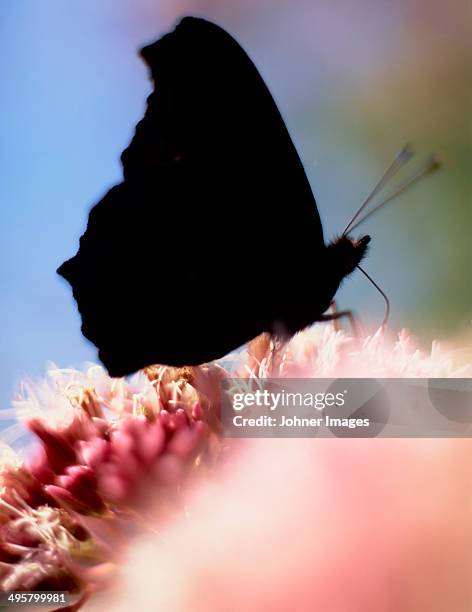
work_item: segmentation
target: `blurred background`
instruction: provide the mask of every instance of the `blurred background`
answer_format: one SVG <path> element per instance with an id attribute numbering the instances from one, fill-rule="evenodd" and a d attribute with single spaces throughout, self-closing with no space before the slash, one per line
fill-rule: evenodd
<path id="1" fill-rule="evenodd" d="M 207 17 L 231 32 L 252 57 L 275 97 L 306 168 L 319 207 L 327 240 L 341 230 L 397 151 L 407 140 L 416 143 L 418 154 L 405 176 L 433 150 L 444 160 L 444 168 L 414 188 L 361 227 L 374 238 L 366 269 L 391 298 L 393 328 L 409 327 L 426 346 L 432 339 L 471 334 L 472 296 L 470 274 L 472 263 L 471 229 L 472 216 L 470 175 L 472 158 L 470 46 L 472 11 L 469 0 L 356 0 L 290 0 L 230 1 L 88 0 L 3 0 L 0 9 L 0 65 L 2 89 L 0 99 L 0 221 L 1 324 L 0 408 L 7 407 L 22 376 L 40 377 L 49 360 L 63 367 L 97 359 L 94 348 L 81 336 L 79 317 L 68 286 L 54 273 L 58 265 L 75 252 L 91 206 L 121 177 L 119 158 L 143 113 L 151 84 L 136 51 L 169 29 L 178 17 L 189 14 Z M 353 309 L 365 323 L 379 324 L 383 316 L 382 298 L 359 273 L 345 284 L 338 295 L 339 306 Z M 132 287 L 132 279 L 125 280 L 115 297 Z"/>

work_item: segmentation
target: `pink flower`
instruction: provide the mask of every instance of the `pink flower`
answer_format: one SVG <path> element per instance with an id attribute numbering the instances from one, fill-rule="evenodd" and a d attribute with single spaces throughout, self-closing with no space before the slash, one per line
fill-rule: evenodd
<path id="1" fill-rule="evenodd" d="M 235 443 L 220 440 L 221 383 L 227 378 L 308 377 L 430 377 L 463 376 L 471 370 L 460 369 L 453 354 L 435 343 L 429 353 L 419 349 L 415 340 L 404 331 L 395 337 L 385 330 L 357 339 L 328 325 L 316 325 L 283 344 L 264 334 L 252 342 L 238 355 L 231 355 L 233 366 L 229 372 L 217 363 L 195 367 L 173 368 L 155 365 L 128 379 L 111 379 L 99 366 L 91 366 L 85 371 L 53 368 L 39 385 L 25 384 L 15 405 L 19 416 L 39 442 L 25 462 L 6 451 L 0 473 L 0 587 L 20 590 L 54 587 L 78 591 L 83 599 L 108 584 L 137 536 L 145 535 L 151 552 L 138 548 L 125 582 L 139 594 L 131 603 L 125 591 L 107 609 L 126 609 L 140 601 L 142 609 L 203 610 L 223 610 L 229 599 L 234 609 L 329 609 L 329 601 L 342 610 L 348 600 L 364 610 L 390 610 L 380 588 L 362 598 L 348 569 L 349 562 L 383 585 L 394 573 L 393 564 L 406 564 L 414 574 L 415 567 L 426 567 L 424 559 L 400 544 L 402 536 L 416 542 L 410 518 L 411 494 L 425 478 L 441 471 L 425 444 L 416 453 L 413 443 L 378 441 L 379 448 L 369 447 L 377 441 L 276 440 Z M 426 504 L 411 512 L 418 525 L 432 524 L 416 541 L 426 548 L 431 537 L 431 567 L 440 563 L 434 541 L 457 503 L 464 505 L 449 488 L 442 507 L 434 488 L 425 491 Z M 438 443 L 444 462 L 458 468 L 457 484 L 467 472 L 466 455 L 455 451 L 454 442 Z M 397 588 L 401 610 L 408 601 L 428 602 L 429 607 L 412 609 L 434 611 L 434 601 L 410 586 Z M 377 471 L 382 467 L 397 500 L 405 500 L 405 507 L 392 512 Z M 451 545 L 447 550 L 447 562 L 455 558 L 468 568 L 470 560 Z M 334 569 L 339 568 L 348 589 L 336 596 Z M 452 591 L 448 577 L 436 600 L 443 605 Z M 372 532 L 373 520 L 385 521 L 386 530 Z M 148 540 L 154 532 L 165 533 L 165 539 Z M 210 600 L 201 585 L 212 584 Z M 270 590 L 263 587 L 266 576 L 271 578 Z M 428 501 L 435 513 L 428 519 Z M 362 537 L 350 528 L 351 520 Z"/>

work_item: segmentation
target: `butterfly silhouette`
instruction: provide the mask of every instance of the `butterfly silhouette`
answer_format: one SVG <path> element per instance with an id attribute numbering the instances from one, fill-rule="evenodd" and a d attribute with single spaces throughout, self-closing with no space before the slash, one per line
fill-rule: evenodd
<path id="1" fill-rule="evenodd" d="M 288 336 L 323 318 L 342 280 L 354 270 L 366 253 L 369 235 L 356 240 L 346 234 L 326 245 L 316 203 L 301 162 L 273 98 L 251 60 L 238 43 L 220 27 L 203 19 L 184 17 L 173 31 L 140 51 L 156 87 L 148 99 L 144 118 L 138 123 L 134 137 L 122 156 L 124 181 L 111 189 L 92 209 L 77 254 L 61 265 L 57 272 L 70 283 L 82 318 L 82 334 L 98 347 L 100 359 L 113 377 L 125 375 L 151 364 L 193 365 L 219 358 L 263 332 L 275 333 L 282 328 Z"/>

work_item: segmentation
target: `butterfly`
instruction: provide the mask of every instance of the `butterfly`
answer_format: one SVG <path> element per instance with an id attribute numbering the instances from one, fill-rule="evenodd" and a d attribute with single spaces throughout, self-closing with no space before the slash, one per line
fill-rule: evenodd
<path id="1" fill-rule="evenodd" d="M 140 51 L 156 88 L 148 98 L 146 111 L 127 149 L 122 153 L 123 181 L 109 190 L 92 209 L 77 253 L 59 267 L 58 273 L 70 283 L 82 320 L 82 334 L 99 348 L 99 358 L 113 377 L 126 375 L 151 364 L 194 365 L 222 357 L 263 332 L 276 333 L 281 329 L 289 336 L 324 317 L 343 279 L 353 272 L 365 256 L 370 237 L 351 238 L 346 231 L 329 245 L 325 243 L 319 213 L 303 166 L 272 95 L 249 56 L 225 30 L 203 19 L 185 16 L 174 30 Z M 412 153 L 407 146 L 384 176 L 384 182 Z"/>

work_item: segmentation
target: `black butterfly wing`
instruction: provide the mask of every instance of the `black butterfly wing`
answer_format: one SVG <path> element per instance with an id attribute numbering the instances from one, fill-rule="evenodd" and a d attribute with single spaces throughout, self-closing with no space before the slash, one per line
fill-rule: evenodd
<path id="1" fill-rule="evenodd" d="M 272 96 L 249 57 L 228 33 L 205 20 L 187 17 L 170 33 L 141 51 L 150 69 L 156 90 L 148 97 L 147 110 L 122 158 L 125 181 L 108 192 L 90 213 L 88 225 L 76 256 L 61 266 L 59 272 L 71 282 L 83 321 L 83 332 L 100 348 L 100 357 L 112 375 L 123 375 L 151 363 L 192 364 L 216 359 L 272 326 L 275 319 L 296 328 L 300 319 L 305 326 L 313 308 L 306 286 L 307 274 L 313 276 L 325 250 L 320 220 L 305 172 Z"/>

